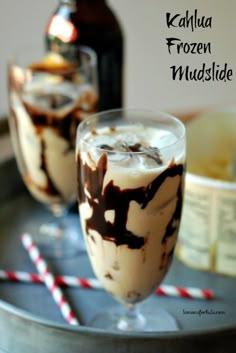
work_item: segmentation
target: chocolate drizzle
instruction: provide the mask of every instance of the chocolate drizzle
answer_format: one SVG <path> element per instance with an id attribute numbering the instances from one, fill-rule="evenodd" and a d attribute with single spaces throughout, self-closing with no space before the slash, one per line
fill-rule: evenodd
<path id="1" fill-rule="evenodd" d="M 81 160 L 80 154 L 78 154 L 78 175 L 80 175 L 78 180 L 79 198 L 79 203 L 88 202 L 93 211 L 91 216 L 86 222 L 87 234 L 90 229 L 96 230 L 104 239 L 114 242 L 117 246 L 122 245 L 126 245 L 132 249 L 141 249 L 145 243 L 145 238 L 136 235 L 126 229 L 127 220 L 130 202 L 135 201 L 139 204 L 142 209 L 145 209 L 168 177 L 182 176 L 184 172 L 184 167 L 181 163 L 177 165 L 173 163 L 152 181 L 148 185 L 143 187 L 122 189 L 114 184 L 113 179 L 103 188 L 103 183 L 107 168 L 107 155 L 104 153 L 100 158 L 96 168 L 92 169 L 88 164 Z M 172 236 L 176 228 L 175 224 L 180 219 L 182 203 L 181 177 L 177 193 L 177 201 L 176 208 L 170 221 L 167 226 L 162 242 L 165 243 L 167 239 Z M 105 212 L 109 210 L 114 210 L 115 217 L 113 224 L 105 219 Z M 86 188 L 91 197 L 87 197 L 84 188 Z"/>
<path id="2" fill-rule="evenodd" d="M 143 144 L 137 143 L 134 145 L 132 145 L 128 147 L 131 152 L 144 152 L 146 156 L 154 160 L 157 164 L 161 165 L 163 164 L 160 153 L 159 149 L 156 147 L 149 147 L 151 146 L 145 147 Z"/>
<path id="3" fill-rule="evenodd" d="M 60 136 L 68 141 L 71 151 L 74 147 L 75 134 L 76 126 L 73 130 L 72 127 L 74 120 L 73 112 L 67 113 L 64 117 L 59 117 L 57 112 L 62 104 L 68 104 L 73 101 L 68 97 L 63 95 L 54 95 L 52 94 L 48 95 L 44 95 L 40 94 L 40 97 L 46 100 L 50 105 L 50 109 L 48 112 L 44 112 L 41 110 L 34 107 L 25 101 L 23 101 L 24 106 L 26 110 L 31 118 L 33 124 L 34 124 L 35 128 L 39 135 L 40 135 L 44 128 L 50 127 Z"/>
<path id="4" fill-rule="evenodd" d="M 55 186 L 49 174 L 47 174 L 47 184 L 45 188 L 44 189 L 47 194 L 51 195 L 56 196 L 60 195 L 60 193 L 58 189 Z M 47 170 L 47 163 L 45 149 L 46 147 L 44 142 L 42 139 L 41 144 L 41 163 L 40 167 L 43 171 Z"/>
<path id="5" fill-rule="evenodd" d="M 102 149 L 104 149 L 108 151 L 113 151 L 117 149 L 121 151 L 129 152 L 131 157 L 132 157 L 136 156 L 132 153 L 137 152 L 145 153 L 145 155 L 146 159 L 147 157 L 154 160 L 157 164 L 161 165 L 163 164 L 160 153 L 159 149 L 156 147 L 145 146 L 145 145 L 140 143 L 136 143 L 132 145 L 127 143 L 128 142 L 121 140 L 123 141 L 117 141 L 117 143 L 113 147 L 106 144 L 103 144 L 96 147 L 98 147 Z M 112 131 L 116 131 L 116 129 L 114 128 L 110 130 Z"/>

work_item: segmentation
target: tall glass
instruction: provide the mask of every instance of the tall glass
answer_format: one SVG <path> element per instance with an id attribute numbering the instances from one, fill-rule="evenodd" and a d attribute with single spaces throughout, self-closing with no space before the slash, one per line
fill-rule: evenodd
<path id="1" fill-rule="evenodd" d="M 176 322 L 165 311 L 156 313 L 156 306 L 150 309 L 149 315 L 139 310 L 138 304 L 151 295 L 156 287 L 160 284 L 169 269 L 175 248 L 182 210 L 185 169 L 185 127 L 178 119 L 164 113 L 138 110 L 112 110 L 95 115 L 80 124 L 77 130 L 77 143 L 76 147 L 78 171 L 78 186 L 79 206 L 81 223 L 89 257 L 95 274 L 101 282 L 106 290 L 127 309 L 119 318 L 119 312 L 104 312 L 94 318 L 92 325 L 105 328 L 117 328 L 123 330 L 171 330 L 176 328 Z"/>
<path id="2" fill-rule="evenodd" d="M 67 221 L 66 215 L 69 207 L 76 201 L 77 188 L 76 183 L 75 143 L 77 126 L 83 119 L 96 112 L 98 100 L 96 55 L 94 51 L 85 47 L 78 49 L 79 62 L 71 61 L 69 52 L 66 59 L 62 53 L 46 53 L 39 48 L 29 47 L 16 50 L 9 62 L 8 70 L 9 78 L 9 104 L 10 108 L 9 123 L 13 146 L 19 169 L 25 184 L 33 197 L 44 205 L 54 215 L 38 227 L 38 232 L 35 238 L 45 256 L 71 256 L 83 247 L 81 238 L 81 245 L 75 231 Z M 76 56 L 71 52 L 71 58 Z"/>

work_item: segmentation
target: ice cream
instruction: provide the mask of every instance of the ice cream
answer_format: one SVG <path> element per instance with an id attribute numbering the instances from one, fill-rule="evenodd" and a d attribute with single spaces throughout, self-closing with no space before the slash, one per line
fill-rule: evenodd
<path id="1" fill-rule="evenodd" d="M 106 290 L 119 300 L 131 303 L 140 301 L 147 297 L 162 280 L 168 270 L 174 252 L 180 220 L 183 195 L 184 158 L 184 151 L 179 151 L 177 155 L 173 149 L 173 159 L 165 160 L 165 153 L 159 154 L 163 147 L 175 141 L 176 137 L 170 133 L 152 127 L 148 128 L 141 125 L 133 125 L 114 128 L 93 130 L 90 134 L 86 135 L 77 152 L 79 204 L 81 222 L 87 248 L 94 272 L 104 286 Z"/>
<path id="2" fill-rule="evenodd" d="M 47 57 L 43 62 L 32 64 L 29 70 L 24 71 L 18 67 L 12 67 L 10 73 L 10 122 L 15 150 L 23 178 L 28 188 L 35 198 L 47 204 L 58 203 L 67 205 L 76 199 L 76 165 L 74 156 L 75 152 L 75 134 L 78 123 L 90 114 L 96 112 L 97 104 L 97 95 L 94 87 L 85 81 L 82 75 L 80 75 L 63 59 Z"/>
<path id="3" fill-rule="evenodd" d="M 221 150 L 222 146 L 216 145 L 215 148 L 215 152 L 211 156 L 207 156 L 202 157 L 200 155 L 198 160 L 194 160 L 190 162 L 189 171 L 194 174 L 206 177 L 223 181 L 232 182 L 234 181 L 233 170 L 233 166 L 234 158 L 234 153 L 233 141 L 228 141 L 228 145 L 224 145 L 223 150 Z"/>

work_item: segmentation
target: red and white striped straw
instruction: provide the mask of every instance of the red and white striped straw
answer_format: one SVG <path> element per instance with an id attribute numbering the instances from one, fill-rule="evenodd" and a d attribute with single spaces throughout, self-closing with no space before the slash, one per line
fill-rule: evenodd
<path id="1" fill-rule="evenodd" d="M 164 284 L 157 288 L 156 293 L 156 294 L 164 296 L 179 297 L 193 299 L 203 299 L 210 300 L 214 298 L 214 295 L 212 290 L 199 288 L 191 287 L 186 287 L 174 286 Z"/>
<path id="2" fill-rule="evenodd" d="M 97 279 L 93 278 L 86 278 L 70 276 L 66 276 L 56 275 L 54 277 L 57 284 L 58 285 L 62 286 L 82 288 L 89 289 L 103 289 L 102 285 Z M 8 271 L 0 269 L 0 280 L 9 280 L 15 282 L 21 282 L 38 283 L 40 284 L 44 283 L 43 277 L 39 274 L 26 272 L 22 271 Z"/>
<path id="3" fill-rule="evenodd" d="M 156 293 L 158 295 L 163 296 L 178 297 L 194 299 L 203 299 L 210 300 L 214 298 L 214 294 L 212 290 L 192 287 L 182 287 L 164 284 L 157 288 Z M 102 285 L 97 279 L 93 278 L 85 278 L 70 276 L 55 276 L 56 285 L 74 287 L 89 289 L 103 289 Z M 0 279 L 4 280 L 8 280 L 18 282 L 44 283 L 43 277 L 37 274 L 19 271 L 10 271 L 0 270 Z"/>
<path id="4" fill-rule="evenodd" d="M 41 276 L 41 278 L 47 287 L 51 294 L 54 300 L 58 306 L 63 316 L 68 323 L 72 325 L 80 325 L 74 314 L 69 304 L 63 294 L 59 286 L 58 285 L 54 276 L 50 271 L 46 262 L 42 257 L 39 250 L 33 241 L 30 235 L 25 233 L 22 236 L 21 240 L 24 247 L 27 251 L 32 261 L 35 265 L 38 271 Z"/>

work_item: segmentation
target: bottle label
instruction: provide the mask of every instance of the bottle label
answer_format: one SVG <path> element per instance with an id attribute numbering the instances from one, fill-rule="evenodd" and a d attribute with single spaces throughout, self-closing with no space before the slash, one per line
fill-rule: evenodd
<path id="1" fill-rule="evenodd" d="M 73 42 L 77 40 L 78 36 L 78 29 L 69 21 L 58 15 L 54 15 L 51 19 L 46 30 L 48 34 L 48 35 L 53 36 L 59 38 L 62 42 L 67 43 Z"/>

